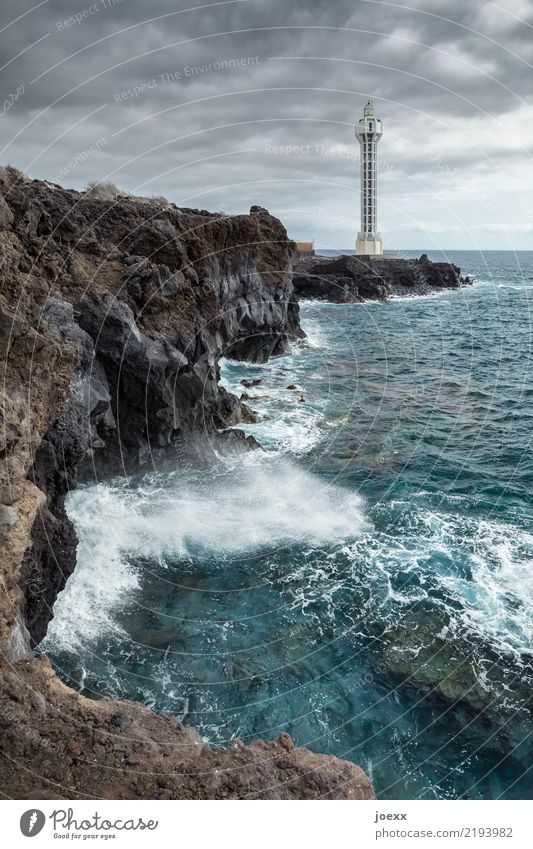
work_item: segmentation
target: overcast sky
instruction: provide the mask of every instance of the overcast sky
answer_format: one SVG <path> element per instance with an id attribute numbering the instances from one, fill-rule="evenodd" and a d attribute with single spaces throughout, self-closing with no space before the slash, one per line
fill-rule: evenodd
<path id="1" fill-rule="evenodd" d="M 321 247 L 352 248 L 359 225 L 359 152 L 353 129 L 369 96 L 385 126 L 381 142 L 378 217 L 386 249 L 533 249 L 533 0 L 399 0 L 241 0 L 204 4 L 189 0 L 94 0 L 2 0 L 0 15 L 2 106 L 1 163 L 12 163 L 29 174 L 81 189 L 91 179 L 109 179 L 125 190 L 141 194 L 163 194 L 178 204 L 239 213 L 258 203 L 282 218 L 293 238 L 314 238 Z"/>

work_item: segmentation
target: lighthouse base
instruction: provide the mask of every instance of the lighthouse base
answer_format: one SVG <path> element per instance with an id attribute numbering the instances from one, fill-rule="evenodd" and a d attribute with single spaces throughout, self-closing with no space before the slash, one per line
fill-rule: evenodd
<path id="1" fill-rule="evenodd" d="M 364 237 L 360 233 L 356 241 L 356 255 L 383 255 L 383 243 L 380 234 L 375 237 Z"/>

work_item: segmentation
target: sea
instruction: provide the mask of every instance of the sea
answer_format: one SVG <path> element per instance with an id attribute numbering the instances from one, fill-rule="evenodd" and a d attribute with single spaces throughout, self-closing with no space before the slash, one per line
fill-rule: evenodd
<path id="1" fill-rule="evenodd" d="M 532 689 L 533 679 L 533 403 L 532 352 L 533 252 L 427 252 L 431 259 L 451 261 L 476 279 L 474 285 L 433 295 L 347 305 L 301 302 L 301 324 L 308 336 L 285 355 L 260 366 L 222 360 L 221 381 L 228 390 L 248 396 L 261 421 L 242 426 L 264 449 L 231 456 L 216 454 L 209 470 L 154 472 L 79 487 L 68 496 L 67 507 L 78 536 L 78 566 L 57 601 L 47 637 L 37 651 L 48 653 L 63 681 L 88 696 L 135 699 L 195 727 L 207 743 L 228 746 L 236 737 L 247 743 L 288 731 L 297 745 L 356 762 L 370 775 L 379 799 L 533 799 Z"/>

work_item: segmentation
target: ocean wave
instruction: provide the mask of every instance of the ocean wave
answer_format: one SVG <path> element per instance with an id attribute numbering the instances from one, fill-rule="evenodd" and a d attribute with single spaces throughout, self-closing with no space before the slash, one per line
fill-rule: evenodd
<path id="1" fill-rule="evenodd" d="M 186 477 L 180 472 L 164 476 L 150 475 L 135 485 L 128 479 L 79 488 L 70 494 L 66 506 L 79 540 L 77 567 L 57 601 L 55 611 L 43 649 L 63 649 L 93 640 L 107 632 L 117 632 L 117 613 L 140 586 L 142 560 L 163 565 L 166 557 L 172 560 L 204 557 L 217 558 L 220 562 L 264 549 L 301 542 L 310 547 L 352 539 L 368 526 L 361 499 L 356 493 L 324 482 L 287 461 L 266 462 L 251 455 L 253 461 L 234 469 L 222 468 L 220 472 Z"/>
<path id="2" fill-rule="evenodd" d="M 76 569 L 54 605 L 54 617 L 49 626 L 47 636 L 41 644 L 41 650 L 76 650 L 77 646 L 96 640 L 103 633 L 122 633 L 115 616 L 117 611 L 139 586 L 137 573 L 132 566 L 132 556 L 139 538 L 139 528 L 131 507 L 131 499 L 121 497 L 113 486 L 101 485 L 77 488 L 67 497 L 67 510 L 76 530 L 78 540 Z"/>
<path id="3" fill-rule="evenodd" d="M 409 606 L 429 597 L 436 606 L 444 606 L 451 615 L 451 623 L 463 630 L 463 639 L 469 634 L 504 655 L 513 656 L 519 662 L 533 653 L 533 535 L 517 526 L 504 522 L 465 516 L 428 509 L 409 501 L 389 502 L 386 509 L 387 523 L 384 529 L 352 543 L 347 550 L 354 563 L 368 563 L 368 579 L 375 584 L 381 613 L 386 618 L 393 614 L 394 604 L 386 613 L 387 603 L 391 600 Z M 379 507 L 369 512 L 378 526 L 383 522 Z"/>

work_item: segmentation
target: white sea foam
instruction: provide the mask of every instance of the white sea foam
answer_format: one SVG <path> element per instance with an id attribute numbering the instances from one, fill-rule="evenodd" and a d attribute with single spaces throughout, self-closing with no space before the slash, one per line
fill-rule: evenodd
<path id="1" fill-rule="evenodd" d="M 399 521 L 400 534 L 367 535 L 346 547 L 347 553 L 359 561 L 363 558 L 370 566 L 370 580 L 376 584 L 376 598 L 390 599 L 410 606 L 426 597 L 428 587 L 440 586 L 441 603 L 452 602 L 450 610 L 453 621 L 463 629 L 504 653 L 513 654 L 519 659 L 533 654 L 533 534 L 504 522 L 464 517 L 416 507 L 408 502 L 391 502 L 388 506 L 404 516 Z M 421 585 L 392 591 L 392 582 L 399 569 L 406 574 L 412 572 L 425 577 Z"/>
<path id="2" fill-rule="evenodd" d="M 256 437 L 264 448 L 273 454 L 282 455 L 295 455 L 308 452 L 321 440 L 324 434 L 325 418 L 312 394 L 313 377 L 299 371 L 299 356 L 308 347 L 306 341 L 293 348 L 293 353 L 283 358 L 271 361 L 265 373 L 258 371 L 251 374 L 252 379 L 257 376 L 261 381 L 260 385 L 246 389 L 250 396 L 247 404 L 260 414 L 260 421 L 253 423 L 241 423 L 236 426 L 247 434 Z M 241 382 L 242 372 L 234 377 L 234 366 L 227 361 L 221 360 L 221 384 L 229 391 L 239 396 L 245 389 Z M 322 344 L 318 336 L 310 346 L 320 348 Z M 287 388 L 293 383 L 298 387 L 295 391 Z"/>
<path id="3" fill-rule="evenodd" d="M 517 649 L 523 653 L 533 653 L 533 535 L 498 522 L 480 521 L 475 538 L 475 552 L 472 557 L 473 567 L 472 574 L 476 587 L 475 601 L 466 606 L 465 614 L 472 627 L 488 638 L 498 640 L 509 650 Z"/>
<path id="4" fill-rule="evenodd" d="M 55 616 L 43 647 L 64 648 L 91 640 L 117 628 L 115 621 L 117 612 L 140 585 L 139 558 L 158 561 L 196 556 L 232 557 L 266 546 L 279 546 L 299 541 L 308 546 L 338 542 L 357 536 L 366 525 L 360 497 L 352 492 L 326 483 L 286 461 L 243 463 L 233 470 L 223 469 L 218 476 L 210 473 L 187 480 L 182 473 L 161 477 L 151 476 L 134 489 L 125 481 L 78 488 L 69 497 L 67 507 L 79 539 L 77 567 L 55 605 Z"/>
<path id="5" fill-rule="evenodd" d="M 392 294 L 387 301 L 396 303 L 400 302 L 429 301 L 437 300 L 442 305 L 448 304 L 450 300 L 446 300 L 445 296 L 450 296 L 450 289 L 446 289 L 442 291 L 435 291 L 423 294 L 406 294 L 404 295 Z"/>
<path id="6" fill-rule="evenodd" d="M 127 499 L 122 499 L 112 487 L 99 485 L 85 488 L 81 487 L 72 492 L 67 500 L 68 512 L 75 526 L 79 542 L 77 550 L 77 566 L 65 589 L 59 596 L 54 606 L 54 616 L 42 647 L 46 652 L 47 646 L 67 649 L 84 640 L 92 640 L 102 633 L 117 629 L 114 620 L 116 609 L 122 605 L 129 594 L 138 587 L 138 579 L 131 566 L 126 552 L 134 551 L 138 534 L 138 526 Z"/>
<path id="7" fill-rule="evenodd" d="M 306 453 L 323 437 L 323 431 L 320 427 L 323 417 L 318 414 L 307 413 L 300 413 L 297 409 L 279 415 L 278 419 L 270 418 L 258 423 L 246 425 L 237 425 L 248 435 L 252 435 L 257 438 L 263 447 L 278 455 Z M 258 405 L 253 406 L 257 409 Z"/>
<path id="8" fill-rule="evenodd" d="M 300 319 L 302 328 L 306 334 L 306 338 L 301 342 L 297 349 L 307 355 L 309 349 L 322 350 L 326 348 L 328 344 L 328 334 L 325 332 L 323 324 L 320 320 L 320 309 L 325 305 L 321 303 L 317 312 L 315 303 L 315 310 L 310 304 L 306 304 L 301 307 Z"/>
<path id="9" fill-rule="evenodd" d="M 525 292 L 529 295 L 528 289 L 529 287 L 527 283 L 520 284 L 502 283 L 498 283 L 496 288 L 501 288 L 516 291 L 521 291 Z"/>

